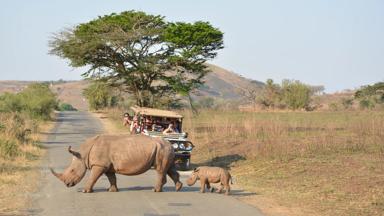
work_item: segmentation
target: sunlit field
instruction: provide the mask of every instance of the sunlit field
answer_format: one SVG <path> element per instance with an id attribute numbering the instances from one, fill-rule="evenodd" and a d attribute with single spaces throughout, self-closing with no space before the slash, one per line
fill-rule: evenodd
<path id="1" fill-rule="evenodd" d="M 205 164 L 227 167 L 231 169 L 238 183 L 247 189 L 261 195 L 278 200 L 282 205 L 302 208 L 310 213 L 325 215 L 380 215 L 384 213 L 384 190 L 382 186 L 384 181 L 384 112 L 380 111 L 328 112 L 261 112 L 257 113 L 232 111 L 201 111 L 200 115 L 193 117 L 190 112 L 185 112 L 184 130 L 189 132 L 190 138 L 196 146 L 194 150 L 192 160 L 196 165 Z"/>

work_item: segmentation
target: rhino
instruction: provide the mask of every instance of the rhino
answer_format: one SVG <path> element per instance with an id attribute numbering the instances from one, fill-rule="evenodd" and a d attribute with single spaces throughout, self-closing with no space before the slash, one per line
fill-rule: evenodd
<path id="1" fill-rule="evenodd" d="M 166 182 L 166 174 L 175 182 L 176 192 L 182 188 L 182 184 L 179 179 L 179 175 L 175 168 L 174 161 L 175 154 L 172 147 L 169 142 L 159 138 L 154 138 L 143 135 L 99 135 L 89 139 L 81 145 L 78 152 L 74 150 L 69 145 L 68 152 L 73 155 L 71 163 L 67 169 L 62 173 L 56 173 L 51 167 L 50 169 L 53 175 L 63 182 L 68 187 L 72 187 L 81 181 L 85 174 L 87 169 L 90 170 L 90 175 L 82 192 L 87 193 L 93 192 L 93 186 L 102 174 L 106 175 L 110 183 L 109 192 L 118 192 L 116 181 L 116 174 L 129 175 L 138 175 L 144 173 L 153 166 L 158 174 L 157 182 L 154 188 L 154 192 L 161 192 L 163 186 Z"/>
<path id="2" fill-rule="evenodd" d="M 191 186 L 195 184 L 197 180 L 200 180 L 201 187 L 199 192 L 204 193 L 205 191 L 205 186 L 213 192 L 213 188 L 211 189 L 210 183 L 220 183 L 220 188 L 218 188 L 216 192 L 221 193 L 224 187 L 226 191 L 225 194 L 228 195 L 230 191 L 230 187 L 229 183 L 231 182 L 232 185 L 232 178 L 230 173 L 226 170 L 220 167 L 199 166 L 201 167 L 199 167 L 195 168 L 191 175 L 187 180 L 187 185 Z"/>

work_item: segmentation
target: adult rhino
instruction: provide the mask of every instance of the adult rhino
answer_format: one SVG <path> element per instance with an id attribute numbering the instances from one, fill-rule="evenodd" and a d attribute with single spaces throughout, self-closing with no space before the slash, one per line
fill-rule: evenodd
<path id="1" fill-rule="evenodd" d="M 72 187 L 81 181 L 85 174 L 87 169 L 92 170 L 83 190 L 84 193 L 88 193 L 93 192 L 93 186 L 101 175 L 105 173 L 111 185 L 107 191 L 114 192 L 118 191 L 116 183 L 116 173 L 126 175 L 138 175 L 144 173 L 153 166 L 159 175 L 154 190 L 156 192 L 161 192 L 163 186 L 166 182 L 166 175 L 168 174 L 174 182 L 176 187 L 176 192 L 182 188 L 182 184 L 179 180 L 179 175 L 174 165 L 174 152 L 170 144 L 166 141 L 160 138 L 152 138 L 148 136 L 140 135 L 100 135 L 89 139 L 85 143 L 80 146 L 80 151 L 76 152 L 69 146 L 68 150 L 73 156 L 72 161 L 68 168 L 62 173 L 58 174 L 51 167 L 51 172 L 59 179 L 64 182 L 67 187 Z"/>

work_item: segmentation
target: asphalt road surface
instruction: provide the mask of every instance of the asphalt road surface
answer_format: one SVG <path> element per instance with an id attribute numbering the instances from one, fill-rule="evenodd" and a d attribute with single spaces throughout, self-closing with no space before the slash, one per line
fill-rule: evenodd
<path id="1" fill-rule="evenodd" d="M 164 192 L 156 193 L 152 191 L 156 178 L 156 174 L 154 170 L 150 170 L 142 175 L 134 176 L 129 176 L 117 175 L 117 184 L 120 192 L 106 192 L 109 185 L 108 178 L 104 175 L 98 180 L 94 188 L 94 193 L 85 194 L 80 192 L 87 176 L 77 185 L 71 188 L 67 188 L 64 184 L 51 174 L 48 168 L 50 166 L 54 168 L 57 172 L 61 172 L 70 164 L 71 156 L 66 149 L 70 145 L 75 149 L 88 138 L 103 132 L 101 123 L 86 112 L 63 112 L 59 114 L 57 123 L 54 129 L 49 133 L 47 141 L 44 144 L 48 150 L 47 156 L 45 157 L 42 168 L 42 178 L 40 191 L 34 195 L 34 207 L 29 210 L 27 214 L 34 215 L 47 215 L 51 216 L 62 215 L 90 215 L 94 216 L 99 215 L 128 215 L 161 216 L 194 215 L 192 216 L 215 215 L 225 216 L 223 215 L 256 216 L 261 215 L 259 210 L 236 199 L 237 196 L 246 196 L 250 194 L 239 190 L 233 190 L 231 196 L 226 196 L 222 194 L 208 193 L 203 194 L 199 192 L 198 183 L 193 187 L 188 187 L 185 182 L 189 172 L 181 172 L 181 177 L 184 187 L 180 192 L 176 192 L 172 181 L 168 176 L 167 183 L 164 187 Z"/>

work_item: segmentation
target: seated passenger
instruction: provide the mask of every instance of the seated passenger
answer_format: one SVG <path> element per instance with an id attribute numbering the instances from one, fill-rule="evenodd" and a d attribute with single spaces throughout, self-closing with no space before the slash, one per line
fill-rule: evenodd
<path id="1" fill-rule="evenodd" d="M 159 122 L 159 120 L 156 120 L 152 125 L 152 131 L 161 132 L 163 131 L 163 128 Z"/>
<path id="2" fill-rule="evenodd" d="M 179 131 L 174 123 L 174 122 L 170 124 L 169 124 L 168 128 L 163 131 L 163 134 L 174 133 L 179 133 Z"/>
<path id="3" fill-rule="evenodd" d="M 130 126 L 130 130 L 131 134 L 135 134 L 140 133 L 140 127 L 139 123 L 138 119 L 139 120 L 137 115 L 136 114 L 133 118 L 133 119 Z"/>
<path id="4" fill-rule="evenodd" d="M 130 117 L 129 113 L 124 113 L 123 122 L 123 126 L 128 126 L 129 127 L 131 123 Z"/>

